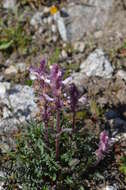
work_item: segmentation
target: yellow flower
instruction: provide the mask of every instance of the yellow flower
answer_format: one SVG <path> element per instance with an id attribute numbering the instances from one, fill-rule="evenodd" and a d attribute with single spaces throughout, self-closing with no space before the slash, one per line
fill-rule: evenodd
<path id="1" fill-rule="evenodd" d="M 57 13 L 58 11 L 57 7 L 56 6 L 52 6 L 50 9 L 51 16 L 52 15 L 53 15 Z"/>

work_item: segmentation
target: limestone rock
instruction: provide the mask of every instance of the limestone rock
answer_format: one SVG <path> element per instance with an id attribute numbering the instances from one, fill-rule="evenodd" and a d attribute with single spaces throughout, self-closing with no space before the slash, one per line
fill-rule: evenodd
<path id="1" fill-rule="evenodd" d="M 0 97 L 4 97 L 6 93 L 6 88 L 4 84 L 0 82 Z"/>
<path id="2" fill-rule="evenodd" d="M 121 77 L 120 78 L 126 81 L 126 71 L 122 70 L 119 70 L 117 73 L 117 77 Z"/>
<path id="3" fill-rule="evenodd" d="M 11 65 L 5 70 L 5 75 L 8 76 L 15 76 L 18 72 L 18 70 L 15 66 Z"/>
<path id="4" fill-rule="evenodd" d="M 14 142 L 12 137 L 10 135 L 17 131 L 18 127 L 20 127 L 35 118 L 35 117 L 38 112 L 38 108 L 36 102 L 35 104 L 35 99 L 34 90 L 30 87 L 29 86 L 15 85 L 12 87 L 11 88 L 10 83 L 5 84 L 3 83 L 4 87 L 6 84 L 6 93 L 4 93 L 0 100 L 0 105 L 2 105 L 2 111 L 1 109 L 2 115 L 0 119 L 0 137 L 1 135 L 0 143 L 4 145 L 2 151 L 6 151 L 9 145 L 10 149 L 14 144 Z"/>
<path id="5" fill-rule="evenodd" d="M 33 16 L 30 22 L 31 25 L 35 27 L 37 27 L 37 26 L 42 24 L 43 20 L 42 22 L 42 17 L 43 13 L 41 12 L 36 12 Z"/>
<path id="6" fill-rule="evenodd" d="M 84 51 L 85 47 L 85 46 L 84 42 L 75 42 L 74 45 L 74 50 L 81 53 Z"/>
<path id="7" fill-rule="evenodd" d="M 16 0 L 4 0 L 3 3 L 3 8 L 8 9 L 14 9 L 16 5 Z"/>
<path id="8" fill-rule="evenodd" d="M 109 17 L 109 14 L 113 5 L 114 0 L 105 0 L 107 1 L 99 0 L 89 0 L 88 3 L 84 1 L 83 2 L 79 1 L 71 1 L 75 3 L 69 3 L 67 9 L 66 15 L 69 15 L 66 17 L 64 17 L 66 34 L 67 34 L 67 39 L 69 42 L 73 42 L 79 40 L 89 33 L 90 32 L 94 32 L 98 30 L 102 30 L 107 22 Z"/>
<path id="9" fill-rule="evenodd" d="M 26 70 L 26 64 L 22 62 L 21 63 L 17 63 L 16 66 L 16 67 L 19 72 L 25 72 Z"/>
<path id="10" fill-rule="evenodd" d="M 110 78 L 112 77 L 113 69 L 109 61 L 105 55 L 105 53 L 101 50 L 103 49 L 96 49 L 95 51 L 91 53 L 85 61 L 81 64 L 80 69 L 81 67 L 81 72 L 86 74 L 88 77 L 92 76 L 96 76 L 105 78 L 108 79 L 106 78 Z"/>
<path id="11" fill-rule="evenodd" d="M 115 184 L 112 186 L 107 186 L 102 189 L 103 190 L 118 190 L 117 186 Z"/>
<path id="12" fill-rule="evenodd" d="M 8 92 L 2 98 L 0 101 L 0 104 L 2 104 L 4 105 L 3 110 L 3 117 L 0 121 L 0 132 L 7 127 L 13 126 L 11 127 L 13 128 L 17 124 L 25 122 L 33 118 L 36 114 L 38 110 L 37 106 L 35 102 L 35 97 L 34 92 L 32 88 L 28 86 L 16 85 L 15 85 L 6 91 Z M 11 122 L 9 122 L 10 120 Z M 11 123 L 11 125 L 9 124 Z"/>

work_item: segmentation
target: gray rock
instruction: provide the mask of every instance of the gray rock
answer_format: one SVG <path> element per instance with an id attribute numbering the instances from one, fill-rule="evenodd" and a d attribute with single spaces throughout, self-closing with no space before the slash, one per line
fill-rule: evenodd
<path id="1" fill-rule="evenodd" d="M 31 81 L 32 80 L 33 81 L 37 79 L 36 75 L 34 73 L 30 73 L 29 77 Z"/>
<path id="2" fill-rule="evenodd" d="M 35 98 L 33 89 L 30 87 L 28 86 L 16 85 L 12 87 L 10 87 L 7 91 L 5 96 L 0 99 L 0 104 L 4 105 L 3 110 L 3 117 L 0 121 L 0 131 L 3 127 L 4 128 L 12 126 L 12 129 L 16 124 L 17 123 L 22 123 L 29 120 L 35 116 L 38 110 L 37 106 L 35 102 Z M 10 121 L 12 122 L 9 122 Z"/>
<path id="3" fill-rule="evenodd" d="M 0 143 L 3 144 L 3 147 L 1 147 L 2 152 L 3 152 L 7 151 L 10 147 L 14 146 L 13 138 L 10 136 L 14 136 L 12 134 L 17 131 L 18 127 L 20 127 L 28 122 L 33 119 L 34 119 L 38 111 L 38 108 L 36 103 L 35 102 L 35 97 L 33 89 L 30 87 L 29 86 L 15 85 L 12 87 L 11 88 L 10 83 L 3 83 L 3 85 L 6 85 L 6 92 L 0 99 L 0 105 L 2 105 L 2 116 L 0 119 Z"/>
<path id="4" fill-rule="evenodd" d="M 50 12 L 50 8 L 48 7 L 44 7 L 43 12 L 44 14 L 48 14 Z"/>
<path id="5" fill-rule="evenodd" d="M 62 50 L 61 54 L 63 59 L 66 59 L 68 56 L 66 51 L 64 50 Z"/>
<path id="6" fill-rule="evenodd" d="M 6 88 L 4 84 L 0 82 L 0 97 L 4 97 L 6 93 Z"/>
<path id="7" fill-rule="evenodd" d="M 43 23 L 46 24 L 48 23 L 48 18 L 44 17 L 46 18 L 43 18 Z"/>
<path id="8" fill-rule="evenodd" d="M 109 14 L 113 5 L 114 0 L 105 0 L 107 1 L 101 0 L 89 0 L 88 3 L 83 2 L 81 1 L 77 1 L 74 3 L 69 3 L 67 9 L 67 13 L 68 17 L 64 17 L 65 25 L 66 26 L 65 28 L 67 35 L 67 40 L 71 42 L 73 42 L 79 40 L 86 35 L 88 34 L 86 33 L 94 32 L 98 30 L 102 30 L 106 24 L 108 20 L 109 16 Z"/>
<path id="9" fill-rule="evenodd" d="M 85 61 L 81 64 L 80 69 L 81 67 L 81 72 L 86 74 L 88 77 L 93 76 L 97 76 L 105 78 L 110 78 L 112 77 L 113 69 L 110 63 L 102 50 L 103 49 L 96 49 L 95 51 L 91 53 Z"/>
<path id="10" fill-rule="evenodd" d="M 43 22 L 42 18 L 43 14 L 42 12 L 36 12 L 31 19 L 30 24 L 35 27 L 38 27 L 39 24 L 40 26 Z"/>
<path id="11" fill-rule="evenodd" d="M 116 76 L 126 81 L 126 71 L 122 70 L 119 70 L 116 75 L 118 75 Z"/>
<path id="12" fill-rule="evenodd" d="M 74 46 L 74 50 L 81 53 L 84 51 L 85 47 L 85 46 L 84 42 L 75 42 L 73 48 Z"/>
<path id="13" fill-rule="evenodd" d="M 102 188 L 102 190 L 118 190 L 118 188 L 116 184 L 112 185 L 114 186 L 107 186 Z"/>
<path id="14" fill-rule="evenodd" d="M 36 108 L 36 104 L 34 102 L 34 95 L 33 90 L 32 88 L 27 86 L 15 85 L 14 88 L 11 89 L 9 93 L 9 96 L 8 96 L 10 100 L 10 103 L 13 109 L 16 114 L 18 113 L 18 110 L 20 110 L 24 112 L 24 113 L 20 114 L 26 116 L 26 118 L 29 118 L 30 115 L 29 115 L 33 110 L 34 112 Z"/>
<path id="15" fill-rule="evenodd" d="M 4 0 L 3 3 L 3 8 L 8 9 L 14 9 L 16 6 L 16 2 L 18 1 L 14 0 Z"/>
<path id="16" fill-rule="evenodd" d="M 9 151 L 9 145 L 6 143 L 1 143 L 2 154 L 3 153 L 5 153 Z"/>
<path id="17" fill-rule="evenodd" d="M 87 97 L 84 95 L 83 95 L 79 98 L 78 102 L 79 102 L 81 106 L 86 104 L 87 102 Z"/>
<path id="18" fill-rule="evenodd" d="M 4 74 L 7 76 L 15 76 L 18 72 L 18 68 L 17 70 L 16 66 L 11 65 L 5 70 Z"/>
<path id="19" fill-rule="evenodd" d="M 48 23 L 49 25 L 52 24 L 53 19 L 50 15 L 48 18 Z"/>
<path id="20" fill-rule="evenodd" d="M 94 33 L 94 37 L 97 39 L 101 38 L 103 35 L 103 31 L 99 30 L 101 31 L 97 31 Z"/>
<path id="21" fill-rule="evenodd" d="M 52 41 L 55 42 L 57 41 L 58 37 L 55 35 L 52 36 Z"/>
<path id="22" fill-rule="evenodd" d="M 17 62 L 16 67 L 19 72 L 25 72 L 27 68 L 26 69 L 26 64 L 24 63 L 18 63 Z"/>
<path id="23" fill-rule="evenodd" d="M 5 173 L 2 171 L 0 171 L 0 190 L 4 190 L 3 185 L 4 185 Z"/>
<path id="24" fill-rule="evenodd" d="M 70 85 L 68 84 L 74 83 L 77 87 L 78 89 L 82 94 L 84 91 L 85 86 L 84 88 L 85 84 L 86 82 L 87 84 L 87 78 L 84 73 L 78 72 L 74 73 L 69 77 L 67 78 L 62 82 L 66 85 Z"/>
<path id="25" fill-rule="evenodd" d="M 52 24 L 51 29 L 52 32 L 55 33 L 57 32 L 57 28 L 55 24 Z"/>

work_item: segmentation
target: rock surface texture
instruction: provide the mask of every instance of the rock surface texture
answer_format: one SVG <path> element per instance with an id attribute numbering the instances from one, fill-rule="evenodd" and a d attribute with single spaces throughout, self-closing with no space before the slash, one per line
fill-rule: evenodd
<path id="1" fill-rule="evenodd" d="M 87 34 L 87 33 L 103 29 L 103 28 L 107 22 L 109 17 L 110 11 L 113 5 L 113 0 L 105 0 L 107 1 L 99 0 L 91 0 L 87 1 L 70 1 L 70 2 L 67 8 L 67 13 L 68 17 L 65 17 L 66 24 L 66 28 L 68 41 L 74 41 L 79 40 Z"/>
<path id="2" fill-rule="evenodd" d="M 91 77 L 89 76 L 96 76 L 106 78 L 111 78 L 113 70 L 113 69 L 110 63 L 106 57 L 104 53 L 101 49 L 96 49 L 95 51 L 91 53 L 87 59 L 82 63 L 80 67 L 81 71 L 82 72 L 84 72 L 87 76 Z"/>
<path id="3" fill-rule="evenodd" d="M 16 6 L 16 0 L 4 0 L 3 3 L 3 7 L 6 9 L 14 9 Z"/>
<path id="4" fill-rule="evenodd" d="M 117 0 L 118 1 L 110 0 L 70 0 L 67 2 L 69 2 L 65 10 L 63 10 L 65 13 L 63 17 L 63 21 L 61 21 L 65 23 L 64 33 L 66 33 L 67 37 L 67 41 L 72 42 L 72 43 L 79 40 L 88 38 L 91 36 L 100 40 L 101 38 L 101 43 L 107 43 L 111 40 L 113 43 L 117 43 L 118 40 L 119 42 L 126 33 L 125 15 L 125 5 L 123 1 Z M 64 41 L 64 36 L 61 35 L 61 36 Z M 59 27 L 59 31 L 61 30 Z M 60 25 L 57 26 L 60 27 Z"/>
<path id="5" fill-rule="evenodd" d="M 23 124 L 28 121 L 30 121 L 31 117 L 33 119 L 35 116 L 38 110 L 37 106 L 35 102 L 35 98 L 33 90 L 31 87 L 19 85 L 14 85 L 12 88 L 10 84 L 11 83 L 4 82 L 0 84 L 1 93 L 2 95 L 0 99 L 0 107 L 1 111 L 0 116 L 0 134 L 2 138 L 1 140 L 2 144 L 8 141 L 9 141 L 9 137 L 7 140 L 4 136 L 5 133 L 7 138 L 8 134 L 10 137 L 12 133 L 13 134 L 14 131 L 16 131 L 18 126 Z M 3 89 L 3 93 L 2 91 Z"/>

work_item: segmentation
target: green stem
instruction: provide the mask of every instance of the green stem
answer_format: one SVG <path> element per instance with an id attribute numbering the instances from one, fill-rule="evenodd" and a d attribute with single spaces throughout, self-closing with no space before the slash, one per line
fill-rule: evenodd
<path id="1" fill-rule="evenodd" d="M 56 131 L 57 135 L 56 136 L 56 160 L 60 159 L 59 158 L 59 138 L 58 134 L 59 134 L 61 129 L 60 128 L 60 112 L 58 108 L 57 112 L 56 121 Z"/>

